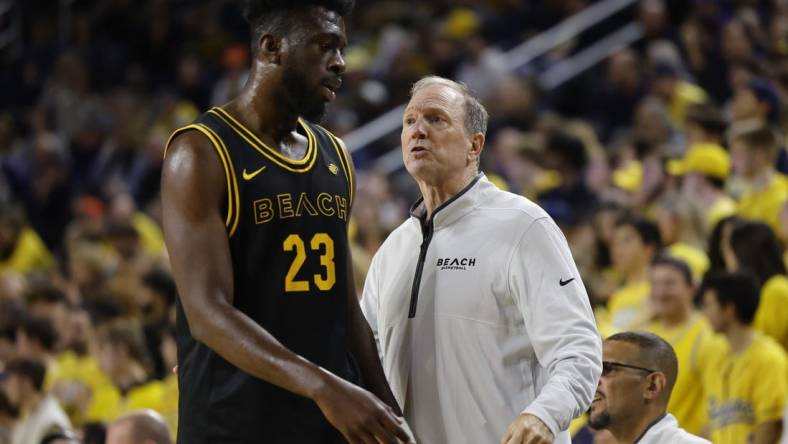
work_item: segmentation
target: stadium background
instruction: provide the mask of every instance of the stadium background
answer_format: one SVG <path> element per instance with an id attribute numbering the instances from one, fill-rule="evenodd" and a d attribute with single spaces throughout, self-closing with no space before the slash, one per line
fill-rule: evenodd
<path id="1" fill-rule="evenodd" d="M 746 192 L 746 180 L 738 169 L 724 174 L 726 205 L 713 215 L 684 191 L 680 177 L 670 174 L 669 160 L 681 159 L 698 143 L 727 146 L 726 132 L 739 123 L 760 118 L 784 135 L 787 122 L 782 108 L 788 98 L 788 2 L 781 0 L 655 0 L 441 1 L 360 1 L 348 21 L 345 84 L 323 123 L 348 142 L 360 177 L 351 228 L 358 289 L 371 258 L 387 234 L 403 220 L 418 190 L 403 169 L 399 152 L 399 106 L 406 102 L 411 83 L 431 73 L 466 82 L 489 108 L 491 119 L 481 168 L 501 187 L 533 199 L 546 208 L 564 230 L 588 288 L 603 335 L 620 328 L 608 302 L 617 291 L 638 293 L 643 306 L 649 284 L 626 279 L 645 270 L 625 270 L 610 252 L 616 218 L 627 212 L 655 222 L 667 249 L 688 262 L 697 281 L 709 267 L 721 267 L 719 240 L 710 242 L 715 221 L 742 211 L 734 202 Z M 249 34 L 236 1 L 128 0 L 0 0 L 0 307 L 0 368 L 17 354 L 47 362 L 46 391 L 58 398 L 86 442 L 100 442 L 101 424 L 142 406 L 159 410 L 174 426 L 177 414 L 177 383 L 174 378 L 173 305 L 175 293 L 160 229 L 159 180 L 163 147 L 170 133 L 208 108 L 226 102 L 243 84 L 249 59 Z M 751 217 L 767 222 L 780 242 L 788 240 L 788 186 L 774 188 L 766 198 L 775 211 Z M 0 399 L 0 443 L 14 424 L 6 401 Z M 645 242 L 632 242 L 629 257 L 651 257 Z M 787 305 L 777 305 L 775 324 L 785 326 Z M 712 165 L 729 162 L 728 154 L 712 150 Z M 782 148 L 774 167 L 788 172 Z"/>

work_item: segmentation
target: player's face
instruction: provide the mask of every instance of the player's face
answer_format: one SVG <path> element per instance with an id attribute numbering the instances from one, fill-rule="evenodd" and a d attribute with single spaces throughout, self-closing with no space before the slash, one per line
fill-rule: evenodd
<path id="1" fill-rule="evenodd" d="M 310 11 L 306 20 L 306 30 L 302 36 L 296 40 L 283 63 L 283 79 L 285 99 L 293 110 L 306 119 L 314 121 L 320 120 L 325 111 L 326 104 L 336 98 L 336 93 L 342 82 L 340 75 L 346 70 L 342 52 L 346 44 L 346 38 L 343 20 L 339 15 L 324 8 L 316 7 Z"/>
<path id="2" fill-rule="evenodd" d="M 607 428 L 611 424 L 624 417 L 639 413 L 633 410 L 641 398 L 641 389 L 646 373 L 635 369 L 617 367 L 613 366 L 606 371 L 603 369 L 593 401 L 589 410 L 589 423 L 592 428 L 599 429 Z M 607 362 L 639 366 L 637 359 L 639 352 L 635 345 L 619 341 L 606 341 L 603 345 L 603 361 Z"/>
<path id="3" fill-rule="evenodd" d="M 433 84 L 424 87 L 416 92 L 408 104 L 403 116 L 403 126 L 401 136 L 401 142 L 404 163 L 409 173 L 418 180 L 438 186 L 451 182 L 466 175 L 469 162 L 476 162 L 471 153 L 473 146 L 473 137 L 466 132 L 465 122 L 464 98 L 460 93 L 446 86 Z"/>
<path id="4" fill-rule="evenodd" d="M 692 288 L 683 276 L 681 272 L 674 267 L 669 265 L 659 264 L 651 267 L 650 274 L 650 283 L 651 293 L 650 300 L 654 314 L 658 317 L 671 317 L 679 314 L 689 306 L 688 303 L 692 296 Z"/>

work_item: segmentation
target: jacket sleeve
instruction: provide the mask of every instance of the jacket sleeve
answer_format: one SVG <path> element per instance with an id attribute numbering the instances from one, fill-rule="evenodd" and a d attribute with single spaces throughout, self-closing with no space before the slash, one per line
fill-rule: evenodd
<path id="1" fill-rule="evenodd" d="M 560 432 L 567 429 L 572 419 L 579 416 L 588 409 L 593 398 L 601 371 L 602 344 L 595 322 L 588 297 L 565 238 L 553 221 L 546 217 L 535 220 L 525 229 L 513 251 L 508 270 L 509 289 L 523 317 L 527 333 L 531 341 L 540 366 L 546 370 L 547 378 L 536 398 L 523 412 L 535 415 L 549 427 L 555 436 Z"/>
<path id="2" fill-rule="evenodd" d="M 366 277 L 361 302 L 361 308 L 373 334 L 378 352 L 379 358 L 383 360 L 381 344 L 380 344 L 378 323 L 379 309 L 379 303 L 378 278 L 377 274 L 378 266 L 377 253 L 373 259 Z"/>

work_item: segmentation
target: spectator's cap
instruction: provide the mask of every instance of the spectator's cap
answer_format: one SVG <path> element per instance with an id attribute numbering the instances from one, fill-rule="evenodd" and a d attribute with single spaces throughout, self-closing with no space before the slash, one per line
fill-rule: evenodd
<path id="1" fill-rule="evenodd" d="M 692 172 L 698 172 L 708 176 L 724 180 L 729 176 L 731 169 L 731 163 L 730 156 L 724 148 L 716 144 L 706 143 L 699 143 L 691 146 L 683 158 L 679 159 L 670 160 L 667 165 L 667 170 L 671 175 L 680 176 Z"/>
<path id="2" fill-rule="evenodd" d="M 762 77 L 758 77 L 756 76 L 751 79 L 748 85 L 749 88 L 760 102 L 767 102 L 770 108 L 767 117 L 770 123 L 777 123 L 780 107 L 780 101 L 778 93 L 770 81 Z"/>
<path id="3" fill-rule="evenodd" d="M 643 173 L 643 168 L 641 162 L 637 161 L 631 161 L 623 166 L 615 170 L 612 175 L 613 184 L 617 187 L 626 191 L 634 192 L 640 189 L 642 183 Z"/>

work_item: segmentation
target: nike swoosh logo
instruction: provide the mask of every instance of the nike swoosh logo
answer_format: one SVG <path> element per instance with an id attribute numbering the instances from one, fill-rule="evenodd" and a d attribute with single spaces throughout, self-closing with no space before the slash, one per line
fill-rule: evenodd
<path id="1" fill-rule="evenodd" d="M 575 280 L 575 278 L 571 278 L 565 281 L 562 279 L 559 280 L 560 287 L 561 286 L 565 286 L 574 280 Z"/>
<path id="2" fill-rule="evenodd" d="M 262 166 L 262 167 L 255 171 L 251 173 L 248 173 L 245 168 L 242 172 L 242 175 L 243 179 L 247 181 L 251 180 L 264 170 L 266 169 L 266 166 Z"/>

